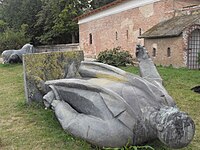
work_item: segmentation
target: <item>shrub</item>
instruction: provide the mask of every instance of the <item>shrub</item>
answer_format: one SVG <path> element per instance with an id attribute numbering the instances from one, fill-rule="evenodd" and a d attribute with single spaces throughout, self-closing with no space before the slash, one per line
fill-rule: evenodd
<path id="1" fill-rule="evenodd" d="M 8 25 L 7 23 L 2 20 L 0 20 L 0 33 L 4 32 Z"/>
<path id="2" fill-rule="evenodd" d="M 197 60 L 200 65 L 200 51 L 198 54 L 198 59 Z"/>
<path id="3" fill-rule="evenodd" d="M 111 65 L 116 66 L 126 66 L 126 64 L 128 64 L 132 63 L 132 57 L 129 52 L 122 49 L 120 48 L 122 47 L 116 47 L 118 48 L 114 48 L 109 50 L 108 49 L 102 52 L 100 52 L 97 58 L 97 61 Z"/>
<path id="4" fill-rule="evenodd" d="M 5 32 L 0 33 L 0 52 L 1 54 L 4 50 L 13 49 L 19 49 L 25 44 L 30 42 L 30 39 L 26 37 L 26 33 L 25 29 L 26 27 L 27 26 L 23 25 L 20 31 L 16 31 L 12 29 L 8 28 L 4 31 Z"/>

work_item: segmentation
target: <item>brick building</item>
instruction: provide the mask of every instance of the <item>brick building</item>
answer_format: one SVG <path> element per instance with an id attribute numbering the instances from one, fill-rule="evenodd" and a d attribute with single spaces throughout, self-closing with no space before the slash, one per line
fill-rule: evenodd
<path id="1" fill-rule="evenodd" d="M 194 11 L 195 12 L 190 11 L 190 14 L 184 15 L 179 14 L 179 15 L 158 24 L 153 27 L 140 36 L 144 38 L 145 47 L 148 49 L 150 56 L 152 56 L 154 63 L 158 65 L 162 65 L 167 66 L 172 65 L 175 67 L 186 67 L 186 66 L 191 69 L 200 69 L 200 65 L 197 61 L 198 55 L 199 52 L 200 54 L 200 12 Z M 200 11 L 199 7 L 195 7 Z"/>
<path id="2" fill-rule="evenodd" d="M 79 31 L 80 41 L 79 39 L 81 49 L 83 49 L 86 56 L 92 57 L 96 57 L 100 51 L 120 46 L 124 49 L 130 51 L 134 56 L 135 50 L 135 46 L 139 43 L 144 44 L 144 40 L 138 38 L 144 33 L 161 22 L 168 20 L 174 17 L 179 10 L 184 8 L 193 6 L 200 5 L 200 0 L 116 0 L 116 1 L 78 17 Z M 182 64 L 175 64 L 175 66 L 185 66 Z M 152 52 L 152 45 L 148 47 Z M 145 40 L 146 41 L 151 38 L 146 37 Z M 154 59 L 159 58 L 158 54 Z"/>

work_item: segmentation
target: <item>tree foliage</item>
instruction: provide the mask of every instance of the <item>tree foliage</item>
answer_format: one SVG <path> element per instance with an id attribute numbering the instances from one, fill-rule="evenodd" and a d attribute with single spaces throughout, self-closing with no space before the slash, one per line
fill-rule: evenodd
<path id="1" fill-rule="evenodd" d="M 21 30 L 21 26 L 24 24 L 28 25 L 27 26 L 27 31 L 25 34 L 32 39 L 33 42 L 35 38 L 33 38 L 39 34 L 37 33 L 42 33 L 38 29 L 34 27 L 35 24 L 37 20 L 36 16 L 39 11 L 40 9 L 41 11 L 41 0 L 3 0 L 0 7 L 1 14 L 0 19 L 4 21 L 12 31 L 14 30 L 18 32 Z"/>
<path id="2" fill-rule="evenodd" d="M 27 29 L 27 25 L 25 24 L 24 24 L 20 27 L 22 28 L 18 31 L 15 30 L 10 28 L 6 28 L 5 31 L 0 34 L 0 52 L 1 54 L 4 50 L 11 49 L 19 49 L 25 44 L 29 42 L 30 40 L 25 34 Z"/>
<path id="3" fill-rule="evenodd" d="M 87 11 L 88 11 L 102 6 L 115 0 L 103 0 L 99 1 L 95 0 L 90 1 L 80 0 L 0 0 L 0 36 L 2 36 L 9 31 L 17 33 L 21 31 L 21 26 L 26 23 L 26 30 L 24 33 L 23 31 L 24 37 L 28 37 L 29 41 L 35 45 L 42 44 L 50 44 L 65 43 L 69 43 L 78 42 L 78 27 L 77 22 L 73 19 Z"/>
<path id="4" fill-rule="evenodd" d="M 92 8 L 95 9 L 105 5 L 114 1 L 116 0 L 92 0 L 91 3 Z"/>
<path id="5" fill-rule="evenodd" d="M 42 43 L 69 43 L 78 41 L 78 26 L 76 21 L 74 21 L 74 18 L 82 14 L 85 10 L 89 9 L 89 2 L 88 2 L 84 0 L 44 0 L 42 10 L 37 14 L 38 18 L 37 22 L 36 27 L 44 26 L 43 31 L 46 33 L 37 37 Z"/>

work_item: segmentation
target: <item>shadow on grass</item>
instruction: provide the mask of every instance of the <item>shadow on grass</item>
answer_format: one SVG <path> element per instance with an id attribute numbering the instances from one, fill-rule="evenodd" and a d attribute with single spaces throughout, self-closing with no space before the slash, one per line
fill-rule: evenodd
<path id="1" fill-rule="evenodd" d="M 0 63 L 0 67 L 2 68 L 6 67 L 7 68 L 15 68 L 17 66 L 22 66 L 22 63 L 12 64 L 4 64 Z"/>
<path id="2" fill-rule="evenodd" d="M 78 138 L 72 136 L 64 131 L 58 121 L 52 109 L 45 109 L 44 105 L 41 103 L 32 102 L 31 104 L 28 104 L 24 102 L 21 102 L 17 104 L 17 106 L 18 110 L 23 112 L 23 114 L 25 114 L 26 119 L 31 123 L 35 122 L 35 125 L 44 131 L 40 134 L 42 134 L 42 137 L 48 138 L 49 137 L 54 137 L 52 138 L 56 140 L 54 142 L 58 141 L 62 141 L 63 144 L 64 142 L 67 148 L 69 144 L 70 145 L 73 147 L 80 147 L 80 146 L 84 149 L 90 150 L 91 149 L 98 149 L 97 147 L 95 148 L 91 145 L 89 144 L 85 141 Z"/>

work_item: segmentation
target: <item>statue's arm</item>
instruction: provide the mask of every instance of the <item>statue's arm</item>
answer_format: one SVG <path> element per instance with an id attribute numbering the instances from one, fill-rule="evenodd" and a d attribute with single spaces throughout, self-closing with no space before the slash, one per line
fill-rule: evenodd
<path id="1" fill-rule="evenodd" d="M 86 78 L 101 78 L 118 81 L 128 81 L 127 76 L 128 73 L 116 67 L 109 65 L 101 63 L 95 62 L 90 62 L 82 61 L 78 71 L 81 77 Z"/>
<path id="2" fill-rule="evenodd" d="M 145 79 L 155 82 L 161 85 L 162 85 L 163 80 L 162 79 L 157 70 L 152 60 L 149 56 L 146 49 L 143 46 L 137 45 L 136 52 L 136 56 L 139 62 L 140 76 Z"/>

